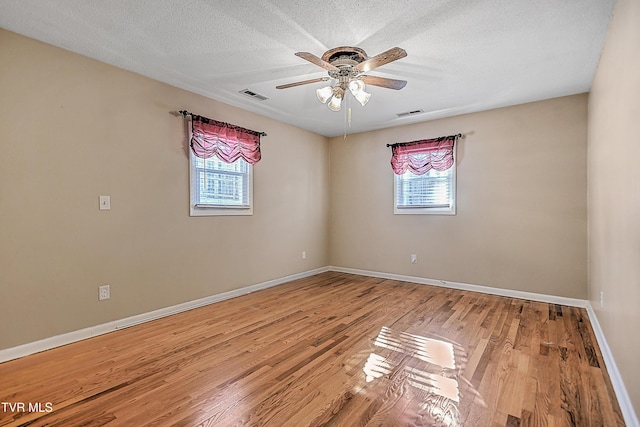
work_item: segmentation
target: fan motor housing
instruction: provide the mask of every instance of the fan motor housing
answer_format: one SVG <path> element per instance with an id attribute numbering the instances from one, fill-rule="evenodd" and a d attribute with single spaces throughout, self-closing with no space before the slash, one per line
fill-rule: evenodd
<path id="1" fill-rule="evenodd" d="M 337 67 L 344 66 L 354 66 L 368 59 L 366 52 L 362 48 L 344 46 L 331 49 L 324 53 L 321 58 L 325 61 Z"/>

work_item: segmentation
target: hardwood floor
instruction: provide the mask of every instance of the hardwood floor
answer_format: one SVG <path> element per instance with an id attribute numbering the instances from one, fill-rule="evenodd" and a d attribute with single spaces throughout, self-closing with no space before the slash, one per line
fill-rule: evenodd
<path id="1" fill-rule="evenodd" d="M 376 278 L 329 272 L 30 356 L 0 364 L 0 426 L 232 426 L 236 425 L 283 426 L 615 426 L 625 425 L 584 308 L 562 306 Z M 17 404 L 25 404 L 23 413 Z"/>

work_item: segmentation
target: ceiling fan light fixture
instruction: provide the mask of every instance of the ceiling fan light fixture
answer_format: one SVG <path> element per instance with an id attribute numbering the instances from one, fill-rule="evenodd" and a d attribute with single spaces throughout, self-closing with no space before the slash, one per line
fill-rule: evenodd
<path id="1" fill-rule="evenodd" d="M 351 92 L 355 96 L 356 93 L 364 90 L 365 89 L 365 85 L 363 81 L 359 79 L 354 79 L 350 81 L 348 86 Z"/>
<path id="2" fill-rule="evenodd" d="M 316 93 L 318 98 L 322 103 L 326 103 L 333 94 L 333 87 L 329 85 L 319 89 L 317 89 Z"/>
<path id="3" fill-rule="evenodd" d="M 342 99 L 337 97 L 333 97 L 331 101 L 327 104 L 328 108 L 333 111 L 336 112 L 341 110 L 341 103 Z"/>
<path id="4" fill-rule="evenodd" d="M 365 106 L 368 102 L 371 97 L 371 94 L 364 91 L 362 91 L 360 92 L 354 95 L 354 96 L 359 102 L 362 106 Z"/>
<path id="5" fill-rule="evenodd" d="M 339 87 L 335 87 L 334 89 L 333 87 L 333 96 L 327 105 L 330 110 L 334 111 L 340 111 L 341 109 L 341 105 L 344 94 L 344 90 Z"/>
<path id="6" fill-rule="evenodd" d="M 364 107 L 371 97 L 371 94 L 365 91 L 365 83 L 361 80 L 357 79 L 353 80 L 349 83 L 349 88 L 352 94 L 361 105 Z"/>

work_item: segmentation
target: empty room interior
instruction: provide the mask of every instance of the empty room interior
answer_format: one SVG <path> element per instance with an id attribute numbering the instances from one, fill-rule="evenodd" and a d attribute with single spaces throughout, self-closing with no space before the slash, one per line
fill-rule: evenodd
<path id="1" fill-rule="evenodd" d="M 243 1 L 129 2 L 5 0 L 0 11 L 0 426 L 44 425 L 59 426 L 234 426 L 380 425 L 391 426 L 639 426 L 640 402 L 640 159 L 640 0 L 438 2 L 337 2 Z"/>

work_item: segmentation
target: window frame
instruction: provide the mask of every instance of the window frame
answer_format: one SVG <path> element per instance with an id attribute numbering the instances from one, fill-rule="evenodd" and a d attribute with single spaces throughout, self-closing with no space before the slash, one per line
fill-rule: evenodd
<path id="1" fill-rule="evenodd" d="M 197 156 L 190 149 L 189 164 L 189 194 L 190 216 L 194 217 L 203 216 L 234 216 L 253 215 L 253 165 L 245 161 L 247 168 L 247 200 L 248 206 L 228 205 L 207 205 L 205 204 L 199 205 L 195 203 L 196 191 L 195 187 L 197 174 L 196 160 Z M 235 161 L 243 161 L 245 160 L 239 159 Z"/>
<path id="2" fill-rule="evenodd" d="M 403 177 L 394 173 L 393 190 L 393 198 L 394 214 L 401 215 L 456 215 L 457 188 L 457 159 L 456 152 L 457 144 L 454 144 L 453 151 L 453 155 L 454 161 L 451 167 L 447 170 L 451 175 L 451 202 L 450 207 L 398 207 L 398 193 L 399 181 Z"/>

